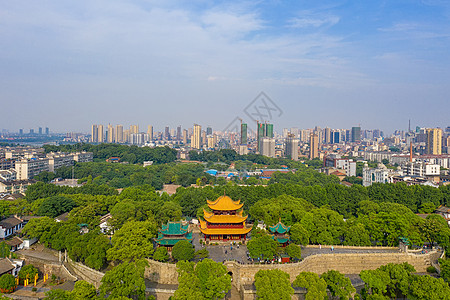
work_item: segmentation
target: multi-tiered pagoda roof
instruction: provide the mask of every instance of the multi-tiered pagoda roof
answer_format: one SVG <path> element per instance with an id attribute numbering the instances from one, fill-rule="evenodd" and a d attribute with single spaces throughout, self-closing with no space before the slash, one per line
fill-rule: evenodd
<path id="1" fill-rule="evenodd" d="M 288 234 L 290 230 L 290 226 L 285 226 L 280 220 L 278 223 L 273 226 L 268 226 L 269 231 L 272 233 L 272 236 L 274 240 L 283 245 L 287 245 L 288 242 L 289 244 L 290 238 L 287 234 Z"/>
<path id="2" fill-rule="evenodd" d="M 204 210 L 204 220 L 200 220 L 200 230 L 205 236 L 205 238 L 221 240 L 230 240 L 245 239 L 246 236 L 252 229 L 246 225 L 247 216 L 243 216 L 242 208 L 243 204 L 239 201 L 234 201 L 229 197 L 224 195 L 219 197 L 214 201 L 207 200 L 209 210 Z"/>
<path id="3" fill-rule="evenodd" d="M 191 242 L 193 238 L 192 237 L 192 233 L 188 229 L 188 223 L 184 224 L 183 222 L 168 222 L 167 224 L 162 226 L 158 233 L 158 237 L 155 239 L 156 243 L 160 246 L 173 247 L 178 241 L 185 240 Z"/>

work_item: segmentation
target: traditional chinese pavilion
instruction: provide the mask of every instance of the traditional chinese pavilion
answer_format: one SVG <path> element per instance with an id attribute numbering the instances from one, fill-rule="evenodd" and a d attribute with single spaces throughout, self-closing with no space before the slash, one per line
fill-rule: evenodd
<path id="1" fill-rule="evenodd" d="M 226 241 L 231 240 L 245 240 L 247 235 L 252 229 L 246 225 L 247 216 L 243 216 L 242 204 L 238 201 L 234 201 L 229 197 L 224 195 L 213 201 L 207 200 L 208 207 L 211 211 L 204 210 L 204 220 L 200 220 L 200 230 L 203 234 L 205 239 Z"/>
<path id="2" fill-rule="evenodd" d="M 290 230 L 290 225 L 289 227 L 284 225 L 280 220 L 278 223 L 273 226 L 268 226 L 268 228 L 271 233 L 274 240 L 276 241 L 283 247 L 287 246 L 289 244 L 290 238 L 288 234 Z"/>
<path id="3" fill-rule="evenodd" d="M 169 251 L 178 241 L 185 240 L 191 242 L 193 238 L 192 237 L 192 232 L 188 231 L 188 224 L 183 224 L 183 222 L 169 222 L 165 225 L 162 225 L 162 228 L 158 231 L 158 236 L 155 240 L 158 246 L 162 246 L 167 247 Z"/>

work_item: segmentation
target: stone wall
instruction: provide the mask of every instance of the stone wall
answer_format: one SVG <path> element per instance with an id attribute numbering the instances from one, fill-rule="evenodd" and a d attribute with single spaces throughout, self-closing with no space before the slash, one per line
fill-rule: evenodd
<path id="1" fill-rule="evenodd" d="M 151 281 L 156 282 L 160 284 L 178 284 L 178 276 L 177 269 L 175 264 L 163 263 L 152 260 L 148 260 L 149 266 L 145 270 L 145 277 Z"/>
<path id="2" fill-rule="evenodd" d="M 361 270 L 374 269 L 389 263 L 401 263 L 406 262 L 414 266 L 417 272 L 426 272 L 426 268 L 439 258 L 441 253 L 434 251 L 426 254 L 392 253 L 369 253 L 347 254 L 324 254 L 308 256 L 302 261 L 298 263 L 287 264 L 253 265 L 242 265 L 235 262 L 225 262 L 227 269 L 232 272 L 233 284 L 240 289 L 241 285 L 250 284 L 254 281 L 255 274 L 260 270 L 279 269 L 289 274 L 292 282 L 300 272 L 306 271 L 321 274 L 330 270 L 336 270 L 344 274 L 359 274 Z"/>
<path id="3" fill-rule="evenodd" d="M 44 274 L 49 274 L 49 277 L 54 274 L 55 275 L 63 280 L 74 281 L 75 279 L 63 266 L 61 262 L 56 262 L 40 258 L 30 256 L 22 255 L 22 257 L 21 258 L 25 260 L 26 264 L 30 264 L 34 266 L 39 269 L 40 272 Z"/>
<path id="4" fill-rule="evenodd" d="M 68 262 L 68 263 L 74 272 L 75 273 L 74 275 L 78 277 L 78 279 L 87 281 L 89 283 L 93 284 L 97 289 L 100 287 L 101 281 L 104 275 L 104 273 L 100 272 L 88 267 L 81 263 L 72 261 L 69 257 Z"/>

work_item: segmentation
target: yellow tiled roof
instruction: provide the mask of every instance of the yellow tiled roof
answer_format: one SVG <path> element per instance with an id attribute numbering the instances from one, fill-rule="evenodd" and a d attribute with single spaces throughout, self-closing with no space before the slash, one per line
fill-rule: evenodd
<path id="1" fill-rule="evenodd" d="M 205 220 L 211 223 L 240 223 L 244 222 L 247 218 L 247 216 L 237 215 L 212 215 L 208 217 L 205 216 Z"/>
<path id="2" fill-rule="evenodd" d="M 242 214 L 243 214 L 242 210 L 236 213 L 238 214 L 234 215 L 214 215 L 214 213 L 204 210 L 204 219 L 209 222 L 212 223 L 239 223 L 244 222 L 247 218 L 247 216 L 243 216 Z"/>
<path id="3" fill-rule="evenodd" d="M 250 227 L 246 227 L 244 223 L 244 228 L 206 228 L 206 222 L 202 220 L 200 220 L 200 230 L 203 234 L 212 235 L 219 235 L 240 234 L 246 234 L 250 232 L 252 228 Z"/>
<path id="4" fill-rule="evenodd" d="M 237 210 L 241 208 L 242 208 L 243 204 L 240 203 L 240 200 L 234 201 L 229 197 L 224 195 L 225 196 L 221 196 L 214 201 L 207 200 L 208 206 L 213 210 L 227 210 L 225 211 L 233 210 Z"/>

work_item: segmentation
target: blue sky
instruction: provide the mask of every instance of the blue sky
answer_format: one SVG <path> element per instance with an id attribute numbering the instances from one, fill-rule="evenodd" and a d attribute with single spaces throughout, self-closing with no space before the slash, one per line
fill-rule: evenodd
<path id="1" fill-rule="evenodd" d="M 88 131 L 91 124 L 139 124 L 142 128 L 151 123 L 157 130 L 167 126 L 191 127 L 194 122 L 220 130 L 237 116 L 245 118 L 244 109 L 262 90 L 284 111 L 281 116 L 272 120 L 278 132 L 284 127 L 310 128 L 317 125 L 322 127 L 347 128 L 360 124 L 363 129 L 380 128 L 390 133 L 393 129 L 406 129 L 410 118 L 413 126 L 449 127 L 450 63 L 450 2 L 437 0 L 411 1 L 194 1 L 110 1 L 102 0 L 80 1 L 18 1 L 1 1 L 0 10 L 0 100 L 3 108 L 12 112 L 3 116 L 0 127 L 14 130 L 48 126 L 55 131 Z"/>

